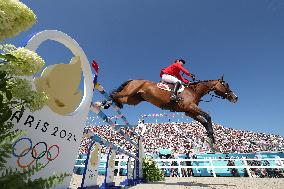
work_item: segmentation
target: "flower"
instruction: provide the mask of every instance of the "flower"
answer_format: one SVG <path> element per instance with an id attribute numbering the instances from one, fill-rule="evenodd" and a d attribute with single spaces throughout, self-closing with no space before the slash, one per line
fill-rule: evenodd
<path id="1" fill-rule="evenodd" d="M 0 3 L 0 41 L 4 40 L 3 39 L 12 37 L 23 31 L 24 31 L 31 27 L 36 21 L 36 16 L 31 9 L 21 2 L 17 0 L 1 0 Z"/>
<path id="2" fill-rule="evenodd" d="M 25 79 L 17 78 L 12 78 L 14 79 L 10 79 L 7 83 L 9 89 L 10 87 L 12 95 L 17 99 L 26 100 L 30 99 L 29 98 L 29 94 L 32 89 L 32 87 L 29 81 Z"/>
<path id="3" fill-rule="evenodd" d="M 43 106 L 46 105 L 48 98 L 48 96 L 43 92 L 31 91 L 30 96 L 30 101 L 28 101 L 27 105 L 26 105 L 32 112 L 42 109 Z"/>
<path id="4" fill-rule="evenodd" d="M 5 71 L 11 75 L 20 76 L 30 76 L 38 72 L 42 69 L 45 64 L 44 60 L 36 53 L 27 49 L 22 47 L 18 48 L 17 48 L 12 45 L 3 45 L 5 46 L 0 46 L 0 50 L 1 50 L 5 53 L 7 53 L 3 55 L 5 56 L 9 55 L 15 58 L 11 59 L 8 59 L 8 63 L 1 65 L 0 69 L 4 70 Z"/>
<path id="5" fill-rule="evenodd" d="M 44 92 L 41 92 L 33 91 L 32 88 L 30 81 L 29 81 L 25 79 L 17 78 L 13 78 L 8 81 L 8 85 L 7 87 L 11 90 L 12 96 L 16 99 L 24 101 L 26 105 L 31 111 L 35 111 L 40 109 L 47 103 L 48 97 Z"/>
<path id="6" fill-rule="evenodd" d="M 5 45 L 0 45 L 0 50 L 4 52 L 4 53 L 8 53 L 17 49 L 14 45 L 10 44 L 3 44 Z"/>

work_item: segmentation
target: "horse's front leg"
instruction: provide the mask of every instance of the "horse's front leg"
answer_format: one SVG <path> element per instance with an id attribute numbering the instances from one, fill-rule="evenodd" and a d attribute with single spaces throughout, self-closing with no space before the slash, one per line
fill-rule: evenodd
<path id="1" fill-rule="evenodd" d="M 192 105 L 190 111 L 186 112 L 186 115 L 191 117 L 202 124 L 206 129 L 207 133 L 207 136 L 211 139 L 214 144 L 215 142 L 214 133 L 212 125 L 211 116 L 207 113 L 205 112 L 196 105 Z"/>
<path id="2" fill-rule="evenodd" d="M 208 134 L 211 133 L 207 131 L 207 136 L 210 137 L 206 140 L 210 147 L 213 152 L 217 151 L 216 150 L 216 148 L 214 146 L 215 140 L 213 132 L 213 131 L 212 129 L 212 134 Z M 203 117 L 199 115 L 200 116 L 191 117 L 194 119 L 199 122 L 206 128 L 207 128 L 207 124 L 208 125 L 206 121 Z M 209 139 L 211 140 L 208 140 Z"/>

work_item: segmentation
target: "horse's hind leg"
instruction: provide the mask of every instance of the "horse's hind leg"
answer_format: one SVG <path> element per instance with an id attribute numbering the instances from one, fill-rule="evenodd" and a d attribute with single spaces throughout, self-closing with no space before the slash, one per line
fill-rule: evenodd
<path id="1" fill-rule="evenodd" d="M 128 96 L 124 103 L 125 103 L 129 105 L 136 105 L 140 103 L 141 101 L 145 101 L 141 96 L 139 93 L 137 93 L 134 95 Z"/>
<path id="2" fill-rule="evenodd" d="M 139 92 L 141 86 L 143 85 L 144 81 L 132 81 L 127 85 L 120 91 L 112 94 L 111 97 L 117 105 L 121 108 L 122 108 L 123 104 L 135 105 L 144 100 L 138 92 Z"/>
<path id="3" fill-rule="evenodd" d="M 135 93 L 131 95 L 124 97 L 115 99 L 115 102 L 118 103 L 122 104 L 135 105 L 139 104 L 141 101 L 145 101 L 141 96 L 138 91 L 137 93 Z"/>
<path id="4" fill-rule="evenodd" d="M 121 91 L 113 93 L 112 95 L 111 93 L 111 97 L 114 99 L 118 99 L 121 98 L 126 99 L 123 97 L 127 97 L 132 95 L 138 92 L 140 88 L 144 83 L 144 81 L 134 80 L 132 81 L 125 86 Z M 121 100 L 124 101 L 126 100 Z"/>

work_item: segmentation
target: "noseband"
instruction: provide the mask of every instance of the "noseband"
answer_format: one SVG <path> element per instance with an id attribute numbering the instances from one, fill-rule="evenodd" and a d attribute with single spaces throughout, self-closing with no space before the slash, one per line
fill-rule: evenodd
<path id="1" fill-rule="evenodd" d="M 228 90 L 226 86 L 224 85 L 224 81 L 221 81 L 222 86 L 226 89 L 225 96 L 218 96 L 210 93 L 213 89 L 215 85 L 211 87 L 205 84 L 205 82 L 212 81 L 216 81 L 214 80 L 208 80 L 200 81 L 201 80 L 194 82 L 196 83 L 201 83 L 210 89 L 206 94 L 209 94 L 211 96 L 210 100 L 207 100 L 205 101 L 201 99 L 200 101 L 208 102 L 212 101 L 213 97 L 221 99 L 227 99 L 229 96 L 229 92 L 230 94 L 231 90 Z"/>

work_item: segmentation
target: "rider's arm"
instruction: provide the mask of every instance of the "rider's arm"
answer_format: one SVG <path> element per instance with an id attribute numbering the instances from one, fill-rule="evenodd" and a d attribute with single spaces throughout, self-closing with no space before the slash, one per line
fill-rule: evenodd
<path id="1" fill-rule="evenodd" d="M 184 80 L 183 81 L 185 84 L 189 84 L 189 81 L 187 79 L 183 78 Z"/>
<path id="2" fill-rule="evenodd" d="M 188 82 L 189 84 L 189 81 L 181 76 L 177 77 L 178 79 L 182 81 L 182 82 L 187 84 Z"/>
<path id="3" fill-rule="evenodd" d="M 182 72 L 189 76 L 191 76 L 190 72 L 182 66 L 178 64 L 177 65 Z"/>
<path id="4" fill-rule="evenodd" d="M 177 65 L 182 72 L 191 77 L 193 81 L 195 80 L 195 76 L 192 74 L 186 69 L 182 66 L 181 65 Z M 184 82 L 184 81 L 183 80 L 183 82 Z M 186 82 L 185 81 L 185 83 L 186 83 Z"/>

